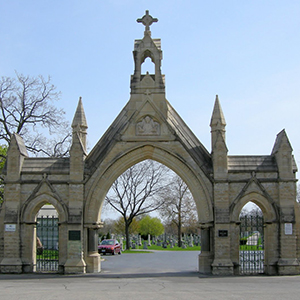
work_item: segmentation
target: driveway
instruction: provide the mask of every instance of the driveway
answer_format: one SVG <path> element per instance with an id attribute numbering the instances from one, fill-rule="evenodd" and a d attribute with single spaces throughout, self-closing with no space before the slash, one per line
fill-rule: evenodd
<path id="1" fill-rule="evenodd" d="M 258 299 L 269 300 L 280 300 L 285 299 L 294 300 L 299 299 L 300 289 L 300 276 L 278 276 L 274 277 L 268 276 L 232 276 L 224 277 L 202 276 L 197 273 L 197 252 L 157 252 L 149 254 L 123 254 L 119 256 L 105 256 L 105 260 L 102 264 L 102 272 L 98 274 L 72 275 L 44 274 L 30 274 L 12 275 L 0 274 L 0 300 L 51 300 L 55 299 L 64 300 L 118 300 L 122 299 L 135 300 L 183 300 L 187 299 L 192 300 L 254 300 Z"/>
<path id="2" fill-rule="evenodd" d="M 199 251 L 155 251 L 151 253 L 135 253 L 116 255 L 107 255 L 103 256 L 104 261 L 101 264 L 101 273 L 105 276 L 111 276 L 126 275 L 130 276 L 139 275 L 147 276 L 152 275 L 175 274 L 173 275 L 193 273 L 198 276 L 198 259 Z"/>

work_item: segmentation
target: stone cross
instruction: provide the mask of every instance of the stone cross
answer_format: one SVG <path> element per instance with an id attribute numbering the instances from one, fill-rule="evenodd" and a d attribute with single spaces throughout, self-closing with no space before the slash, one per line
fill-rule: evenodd
<path id="1" fill-rule="evenodd" d="M 145 27 L 145 32 L 150 31 L 150 25 L 154 22 L 158 22 L 158 19 L 157 18 L 153 18 L 150 14 L 149 16 L 149 12 L 150 11 L 146 10 L 146 13 L 142 18 L 138 19 L 137 20 L 138 23 L 142 23 Z"/>

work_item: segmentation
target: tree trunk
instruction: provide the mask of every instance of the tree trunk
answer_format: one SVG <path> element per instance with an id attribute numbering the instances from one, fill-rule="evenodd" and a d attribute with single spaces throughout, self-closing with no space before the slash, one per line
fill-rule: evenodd
<path id="1" fill-rule="evenodd" d="M 126 244 L 126 250 L 130 250 L 130 241 L 129 228 L 130 224 L 128 225 L 126 221 L 125 223 L 125 228 Z"/>
<path id="2" fill-rule="evenodd" d="M 179 218 L 178 225 L 177 224 L 178 236 L 178 247 L 181 247 L 182 246 L 181 233 L 182 235 L 181 229 L 182 225 L 181 227 L 181 218 Z"/>

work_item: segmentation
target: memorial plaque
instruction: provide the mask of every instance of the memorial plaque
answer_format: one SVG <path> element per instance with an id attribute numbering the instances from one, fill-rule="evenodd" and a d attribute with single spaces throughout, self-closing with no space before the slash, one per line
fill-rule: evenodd
<path id="1" fill-rule="evenodd" d="M 79 241 L 81 238 L 80 230 L 70 230 L 69 233 L 69 240 L 72 241 Z"/>
<path id="2" fill-rule="evenodd" d="M 8 232 L 12 232 L 16 231 L 16 224 L 5 224 L 5 231 Z"/>
<path id="3" fill-rule="evenodd" d="M 218 236 L 221 237 L 228 237 L 228 230 L 218 230 Z"/>
<path id="4" fill-rule="evenodd" d="M 293 228 L 292 223 L 285 223 L 285 235 L 292 235 L 293 232 Z"/>

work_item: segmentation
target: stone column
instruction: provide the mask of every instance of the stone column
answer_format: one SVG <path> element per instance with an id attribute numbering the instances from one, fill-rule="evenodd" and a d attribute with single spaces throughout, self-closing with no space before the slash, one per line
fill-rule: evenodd
<path id="1" fill-rule="evenodd" d="M 101 226 L 102 228 L 102 223 L 100 224 L 91 225 L 87 226 L 88 244 L 88 254 L 86 258 L 87 270 L 88 273 L 99 273 L 101 270 L 101 258 L 98 252 L 98 241 L 99 237 L 98 234 L 98 230 Z"/>
<path id="2" fill-rule="evenodd" d="M 202 227 L 201 230 L 201 252 L 209 252 L 210 250 L 210 228 L 208 227 Z"/>
<path id="3" fill-rule="evenodd" d="M 210 242 L 211 236 L 210 232 L 211 230 L 211 225 L 209 224 L 202 224 L 201 229 L 201 252 L 198 257 L 199 269 L 199 273 L 206 274 L 211 274 L 212 270 L 211 266 L 213 259 L 210 247 L 211 240 Z"/>
<path id="4" fill-rule="evenodd" d="M 21 252 L 20 230 L 21 230 L 19 222 L 19 212 L 20 190 L 20 184 L 16 183 L 6 183 L 5 190 L 5 197 L 6 201 L 3 203 L 4 215 L 3 221 L 4 221 L 3 243 L 4 245 L 3 254 L 3 258 L 0 264 L 0 273 L 22 273 L 23 269 L 23 264 L 22 260 L 20 256 Z"/>
<path id="5" fill-rule="evenodd" d="M 278 251 L 279 245 L 278 240 L 279 242 L 279 225 L 278 223 L 266 222 L 264 225 L 264 268 L 265 274 L 275 276 L 273 275 L 278 275 L 278 268 L 277 266 L 279 254 Z"/>
<path id="6" fill-rule="evenodd" d="M 71 273 L 69 274 L 76 273 L 86 273 L 86 262 L 84 261 L 83 254 L 83 233 L 81 224 L 68 224 L 67 229 L 67 258 L 66 262 L 64 266 L 64 270 L 66 274 Z"/>
<path id="7" fill-rule="evenodd" d="M 234 271 L 234 266 L 231 259 L 231 229 L 229 205 L 229 186 L 227 180 L 215 180 L 214 187 L 214 237 L 213 235 L 214 241 L 213 245 L 214 247 L 214 260 L 212 266 L 212 271 L 213 275 L 233 275 Z"/>
<path id="8" fill-rule="evenodd" d="M 97 252 L 98 250 L 98 229 L 96 228 L 88 228 L 88 252 Z"/>

